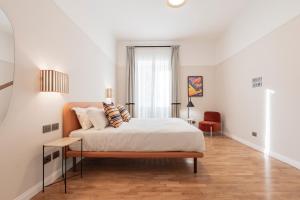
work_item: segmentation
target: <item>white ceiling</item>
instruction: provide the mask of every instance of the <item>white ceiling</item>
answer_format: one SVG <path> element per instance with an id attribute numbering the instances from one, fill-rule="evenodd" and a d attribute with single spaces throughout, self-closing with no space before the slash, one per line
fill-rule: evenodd
<path id="1" fill-rule="evenodd" d="M 60 8 L 82 28 L 90 35 L 95 35 L 104 30 L 108 30 L 112 34 L 119 40 L 168 40 L 183 39 L 189 37 L 216 37 L 228 27 L 233 20 L 238 17 L 243 10 L 252 0 L 187 0 L 187 2 L 182 8 L 171 8 L 167 6 L 166 0 L 75 0 L 54 0 Z"/>

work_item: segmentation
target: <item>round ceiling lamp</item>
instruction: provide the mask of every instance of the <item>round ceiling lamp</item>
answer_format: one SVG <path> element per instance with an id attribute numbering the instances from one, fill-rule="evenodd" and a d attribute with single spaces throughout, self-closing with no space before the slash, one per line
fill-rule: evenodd
<path id="1" fill-rule="evenodd" d="M 186 0 L 168 0 L 168 5 L 172 7 L 176 7 L 175 8 L 183 6 L 185 4 Z"/>

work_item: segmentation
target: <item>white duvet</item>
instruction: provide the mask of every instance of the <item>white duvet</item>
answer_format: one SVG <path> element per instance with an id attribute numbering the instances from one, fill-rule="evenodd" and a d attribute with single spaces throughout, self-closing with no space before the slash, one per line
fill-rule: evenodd
<path id="1" fill-rule="evenodd" d="M 83 151 L 133 151 L 137 152 L 142 151 L 148 151 L 152 152 L 159 151 L 192 151 L 201 152 L 205 151 L 205 143 L 203 133 L 193 126 L 181 119 L 174 118 L 166 119 L 138 119 L 132 118 L 129 123 L 124 122 L 119 128 L 108 127 L 103 130 L 90 129 L 86 130 L 82 130 L 82 129 L 71 132 L 70 137 L 83 137 Z M 78 144 L 69 147 L 73 150 L 81 150 Z"/>

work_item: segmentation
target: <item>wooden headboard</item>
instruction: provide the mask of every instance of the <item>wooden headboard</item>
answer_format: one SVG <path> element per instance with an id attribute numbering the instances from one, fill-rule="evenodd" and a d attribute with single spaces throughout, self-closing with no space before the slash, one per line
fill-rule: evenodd
<path id="1" fill-rule="evenodd" d="M 103 104 L 100 102 L 71 102 L 65 104 L 63 110 L 63 137 L 68 137 L 69 135 L 72 131 L 80 129 L 81 127 L 75 113 L 72 109 L 74 107 L 79 107 L 83 108 L 92 107 L 103 108 Z"/>

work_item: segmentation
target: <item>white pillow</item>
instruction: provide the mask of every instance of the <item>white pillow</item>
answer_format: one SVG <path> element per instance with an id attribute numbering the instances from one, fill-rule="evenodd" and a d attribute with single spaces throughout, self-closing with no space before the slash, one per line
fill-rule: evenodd
<path id="1" fill-rule="evenodd" d="M 89 109 L 88 111 L 87 109 L 87 114 L 89 119 L 93 125 L 95 129 L 100 130 L 104 129 L 109 124 L 104 111 L 103 109 Z"/>
<path id="2" fill-rule="evenodd" d="M 71 109 L 74 110 L 77 116 L 79 122 L 82 128 L 82 129 L 86 130 L 91 128 L 93 125 L 91 121 L 90 121 L 88 116 L 87 114 L 87 110 L 91 109 L 93 108 L 85 108 L 75 107 Z"/>

